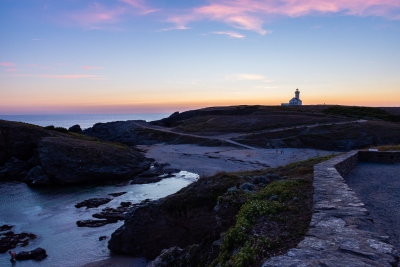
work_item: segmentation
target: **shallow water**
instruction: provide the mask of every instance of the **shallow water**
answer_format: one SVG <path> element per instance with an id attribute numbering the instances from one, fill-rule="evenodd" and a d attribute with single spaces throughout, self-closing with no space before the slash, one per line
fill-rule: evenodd
<path id="1" fill-rule="evenodd" d="M 22 183 L 0 183 L 0 225 L 7 224 L 16 226 L 12 229 L 15 233 L 30 232 L 35 234 L 39 237 L 26 247 L 17 247 L 13 251 L 31 250 L 38 247 L 42 247 L 47 251 L 48 257 L 41 262 L 27 261 L 17 261 L 16 266 L 53 266 L 72 267 L 80 266 L 86 263 L 108 258 L 110 254 L 107 245 L 111 234 L 122 225 L 122 221 L 114 224 L 110 224 L 97 228 L 77 227 L 76 221 L 90 219 L 92 214 L 100 211 L 106 207 L 118 207 L 121 201 L 130 201 L 135 204 L 145 199 L 157 199 L 172 194 L 198 179 L 198 174 L 184 172 L 176 173 L 176 177 L 164 179 L 158 183 L 138 185 L 110 186 L 82 187 L 48 188 L 31 188 Z M 97 197 L 105 197 L 109 194 L 123 191 L 129 192 L 121 196 L 115 198 L 110 202 L 97 208 L 90 209 L 82 208 L 75 208 L 75 204 L 87 199 Z M 11 266 L 8 253 L 0 254 L 0 266 Z M 108 236 L 105 240 L 99 242 L 99 236 Z"/>

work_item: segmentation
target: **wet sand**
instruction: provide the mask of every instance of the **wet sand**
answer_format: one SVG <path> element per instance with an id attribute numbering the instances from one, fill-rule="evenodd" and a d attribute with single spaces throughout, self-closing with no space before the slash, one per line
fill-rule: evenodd
<path id="1" fill-rule="evenodd" d="M 86 264 L 80 267 L 145 267 L 147 264 L 146 260 L 142 258 L 135 258 L 127 256 L 120 255 L 112 256 L 110 258 L 91 263 Z"/>
<path id="2" fill-rule="evenodd" d="M 305 160 L 309 158 L 331 154 L 335 152 L 312 149 L 297 149 L 293 148 L 277 149 L 242 149 L 234 147 L 209 147 L 185 144 L 179 145 L 165 145 L 137 146 L 145 152 L 146 157 L 153 158 L 160 163 L 170 163 L 171 167 L 199 174 L 201 176 L 209 176 L 222 171 L 229 172 L 235 172 L 239 171 L 263 169 L 264 168 L 282 166 L 294 162 Z"/>

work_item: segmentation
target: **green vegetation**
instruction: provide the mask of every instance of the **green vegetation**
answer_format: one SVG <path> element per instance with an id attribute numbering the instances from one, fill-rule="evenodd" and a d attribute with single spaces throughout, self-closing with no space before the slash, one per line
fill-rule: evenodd
<path id="1" fill-rule="evenodd" d="M 245 198 L 237 214 L 235 225 L 229 228 L 223 237 L 220 253 L 210 266 L 231 266 L 240 267 L 255 266 L 275 253 L 284 253 L 287 249 L 296 245 L 307 230 L 311 217 L 312 189 L 313 166 L 334 156 L 330 155 L 323 157 L 313 158 L 273 169 L 260 171 L 243 173 L 247 179 L 262 174 L 271 176 L 273 174 L 277 177 L 287 176 L 286 179 L 273 182 L 264 187 L 260 186 L 256 191 L 252 193 L 241 190 L 231 191 L 218 199 L 221 205 L 224 202 L 238 203 L 240 199 Z M 267 229 L 274 232 L 265 233 Z"/>
<path id="2" fill-rule="evenodd" d="M 200 214 L 204 219 L 204 212 L 209 213 L 213 218 L 218 217 L 219 222 L 218 227 L 210 222 L 209 227 L 218 231 L 207 232 L 200 243 L 190 245 L 182 251 L 174 250 L 162 255 L 164 266 L 169 267 L 182 266 L 201 267 L 205 266 L 232 267 L 243 267 L 260 266 L 263 261 L 275 255 L 281 255 L 297 245 L 302 239 L 307 231 L 312 216 L 313 170 L 314 165 L 331 158 L 336 155 L 331 155 L 323 157 L 318 157 L 276 168 L 268 168 L 263 170 L 228 173 L 222 172 L 211 177 L 202 178 L 175 194 L 163 200 L 161 208 L 158 212 L 166 212 L 175 217 L 189 217 Z"/>
<path id="3" fill-rule="evenodd" d="M 328 108 L 323 111 L 325 114 L 329 114 L 342 116 L 355 118 L 372 119 L 377 119 L 387 121 L 396 122 L 400 122 L 400 116 L 395 115 L 388 112 L 382 109 L 378 108 L 370 107 L 348 106 L 333 106 Z"/>
<path id="4" fill-rule="evenodd" d="M 310 185 L 310 181 L 302 180 L 285 180 L 274 182 L 250 196 L 248 200 L 241 207 L 237 216 L 236 224 L 228 230 L 224 236 L 223 242 L 221 246 L 221 251 L 213 266 L 218 263 L 222 266 L 246 267 L 256 262 L 257 258 L 267 249 L 274 247 L 279 247 L 280 239 L 272 241 L 267 237 L 263 237 L 253 233 L 257 231 L 255 231 L 254 227 L 257 221 L 263 220 L 280 222 L 283 217 L 277 216 L 283 212 L 291 211 L 295 212 L 297 204 L 293 200 L 302 194 L 297 189 L 302 185 Z"/>

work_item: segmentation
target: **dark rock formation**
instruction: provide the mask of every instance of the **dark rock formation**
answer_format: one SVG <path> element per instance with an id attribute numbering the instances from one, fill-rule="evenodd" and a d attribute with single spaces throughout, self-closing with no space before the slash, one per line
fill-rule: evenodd
<path id="1" fill-rule="evenodd" d="M 37 144 L 43 137 L 54 136 L 60 133 L 45 130 L 41 127 L 29 124 L 23 123 L 0 120 L 0 166 L 4 165 L 5 163 L 13 157 L 25 161 L 29 160 L 34 154 L 34 150 L 37 146 Z"/>
<path id="2" fill-rule="evenodd" d="M 131 148 L 117 144 L 82 140 L 78 139 L 62 137 L 49 137 L 41 140 L 38 145 L 38 152 L 43 169 L 49 178 L 56 183 L 61 184 L 71 184 L 101 182 L 109 180 L 125 180 L 131 178 L 135 175 L 149 168 L 151 161 L 142 156 L 139 152 Z"/>
<path id="3" fill-rule="evenodd" d="M 173 173 L 177 173 L 181 170 L 168 168 L 169 164 L 165 163 L 166 164 L 161 164 L 155 163 L 152 168 L 148 170 L 143 172 L 135 177 L 131 182 L 131 184 L 139 184 L 154 183 L 159 181 L 165 178 L 174 177 Z"/>
<path id="4" fill-rule="evenodd" d="M 89 208 L 96 208 L 101 205 L 105 204 L 111 201 L 113 199 L 109 198 L 90 198 L 92 199 L 85 200 L 81 202 L 76 204 L 75 207 L 78 208 L 84 207 Z"/>
<path id="5" fill-rule="evenodd" d="M 139 151 L 119 144 L 104 142 L 93 138 L 56 131 L 29 124 L 0 120 L 0 178 L 5 179 L 22 180 L 31 185 L 65 184 L 100 183 L 107 181 L 114 181 L 127 180 L 148 169 L 152 160 L 146 159 Z"/>
<path id="6" fill-rule="evenodd" d="M 28 245 L 31 240 L 36 239 L 36 235 L 35 235 L 31 233 L 21 233 L 17 234 L 12 231 L 11 230 L 13 226 L 7 225 L 2 225 L 4 226 L 0 226 L 0 253 L 4 253 L 11 249 L 12 249 L 19 245 L 20 246 L 24 246 Z"/>
<path id="7" fill-rule="evenodd" d="M 179 267 L 179 261 L 182 261 L 182 259 L 186 254 L 185 255 L 185 250 L 175 246 L 168 249 L 164 249 L 158 257 L 149 263 L 146 267 L 164 267 L 171 266 L 171 264 L 175 264 Z"/>
<path id="8" fill-rule="evenodd" d="M 82 130 L 80 126 L 81 125 L 75 125 L 71 126 L 68 130 L 70 132 L 78 133 L 82 132 Z"/>
<path id="9" fill-rule="evenodd" d="M 226 192 L 227 188 L 231 187 L 235 184 L 235 180 L 227 177 L 221 177 L 217 176 L 213 181 L 207 181 L 203 178 L 175 194 L 157 201 L 135 207 L 128 212 L 125 216 L 125 224 L 113 233 L 108 246 L 111 251 L 119 253 L 150 258 L 154 258 L 159 255 L 162 250 L 174 246 L 185 247 L 193 244 L 197 244 L 208 238 L 213 240 L 216 233 L 220 230 L 213 207 L 217 204 L 217 197 Z M 233 217 L 236 215 L 229 212 L 228 217 Z"/>
<path id="10" fill-rule="evenodd" d="M 90 219 L 88 220 L 83 220 L 77 221 L 77 226 L 80 227 L 100 227 L 112 222 L 108 220 L 104 219 L 100 220 L 96 220 Z M 115 222 L 117 221 L 112 221 Z"/>
<path id="11" fill-rule="evenodd" d="M 0 179 L 17 179 L 19 180 L 26 176 L 28 169 L 29 171 L 29 166 L 26 162 L 14 157 L 13 157 L 7 161 L 2 168 L 1 166 L 0 169 Z"/>
<path id="12" fill-rule="evenodd" d="M 31 169 L 23 180 L 23 181 L 29 185 L 52 185 L 53 183 L 49 178 L 44 172 L 41 166 L 36 166 Z"/>
<path id="13" fill-rule="evenodd" d="M 17 252 L 16 259 L 19 260 L 31 260 L 40 261 L 46 258 L 47 257 L 46 250 L 44 250 L 44 249 L 40 247 L 30 251 L 22 251 L 18 253 Z"/>

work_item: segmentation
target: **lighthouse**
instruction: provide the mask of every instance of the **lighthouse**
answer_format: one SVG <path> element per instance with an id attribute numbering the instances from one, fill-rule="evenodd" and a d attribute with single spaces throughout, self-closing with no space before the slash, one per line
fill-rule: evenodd
<path id="1" fill-rule="evenodd" d="M 298 89 L 298 87 L 295 92 L 295 98 L 299 100 L 301 99 L 299 99 L 300 91 Z"/>
<path id="2" fill-rule="evenodd" d="M 282 103 L 281 106 L 300 106 L 302 105 L 302 101 L 300 99 L 300 92 L 298 88 L 297 88 L 295 92 L 295 97 L 290 100 L 289 103 Z"/>

